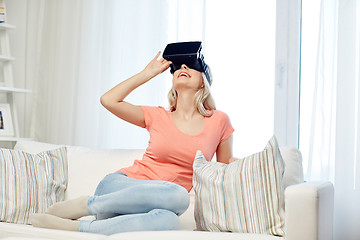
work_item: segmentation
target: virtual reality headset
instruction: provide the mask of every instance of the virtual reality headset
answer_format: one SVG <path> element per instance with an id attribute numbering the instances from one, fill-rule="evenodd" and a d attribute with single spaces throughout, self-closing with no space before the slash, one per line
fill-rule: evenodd
<path id="1" fill-rule="evenodd" d="M 192 42 L 185 42 L 171 43 L 167 45 L 163 53 L 163 58 L 173 63 L 170 66 L 170 71 L 172 75 L 176 70 L 181 68 L 182 64 L 184 64 L 188 67 L 195 70 L 205 73 L 209 85 L 211 84 L 209 70 L 207 64 L 205 63 L 203 54 L 201 53 L 202 45 L 201 41 L 196 41 Z"/>

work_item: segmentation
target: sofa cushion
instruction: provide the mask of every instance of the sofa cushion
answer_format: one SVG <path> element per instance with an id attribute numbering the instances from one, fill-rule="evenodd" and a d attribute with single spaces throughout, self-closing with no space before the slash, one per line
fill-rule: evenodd
<path id="1" fill-rule="evenodd" d="M 16 224 L 12 223 L 8 223 L 0 222 L 0 239 L 25 240 L 101 240 L 106 239 L 107 236 L 100 234 L 89 233 L 69 231 L 50 229 L 33 227 L 32 225 Z"/>
<path id="2" fill-rule="evenodd" d="M 128 232 L 115 234 L 110 236 L 105 239 L 108 240 L 142 240 L 146 239 L 167 240 L 195 240 L 193 239 L 200 240 L 283 240 L 285 239 L 269 235 L 255 234 L 230 233 L 221 232 L 216 232 L 192 231 L 147 231 L 145 232 Z"/>
<path id="3" fill-rule="evenodd" d="M 62 147 L 54 150 L 42 152 L 35 155 L 21 151 L 6 149 L 0 149 L 0 213 L 1 221 L 26 224 L 30 224 L 29 217 L 29 213 L 43 213 L 50 206 L 56 202 L 64 199 L 64 193 L 67 186 L 68 168 L 66 148 Z"/>
<path id="4" fill-rule="evenodd" d="M 195 207 L 195 219 L 198 230 L 238 232 L 268 234 L 279 236 L 283 236 L 284 216 L 284 192 L 282 181 L 285 165 L 279 150 L 277 141 L 275 135 L 268 143 L 263 151 L 238 160 L 229 164 L 214 162 L 207 162 L 201 151 L 198 151 L 194 163 L 194 170 L 193 183 L 196 196 Z"/>
<path id="5" fill-rule="evenodd" d="M 75 240 L 142 240 L 146 239 L 167 240 L 190 240 L 194 239 L 199 240 L 283 240 L 285 239 L 268 235 L 232 233 L 220 233 L 197 231 L 148 231 L 130 232 L 120 233 L 108 236 L 99 234 L 79 232 L 56 230 L 52 229 L 36 228 L 28 225 L 24 225 L 4 223 L 0 223 L 0 239 L 5 240 L 51 240 L 49 239 L 58 240 L 68 239 Z"/>
<path id="6" fill-rule="evenodd" d="M 302 163 L 302 155 L 298 148 L 287 146 L 289 147 L 284 147 L 280 149 L 281 154 L 285 162 L 285 170 L 283 180 L 284 187 L 285 189 L 289 186 L 302 183 L 304 182 L 303 168 Z"/>

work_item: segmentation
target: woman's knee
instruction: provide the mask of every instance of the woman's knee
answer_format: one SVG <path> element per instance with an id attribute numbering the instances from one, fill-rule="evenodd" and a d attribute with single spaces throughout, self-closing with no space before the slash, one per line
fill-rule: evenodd
<path id="1" fill-rule="evenodd" d="M 173 212 L 168 210 L 162 209 L 155 209 L 153 210 L 152 210 L 148 213 L 154 221 L 152 221 L 152 226 L 154 231 L 160 230 L 164 231 L 165 230 L 180 230 L 181 228 L 181 222 L 178 216 Z"/>
<path id="2" fill-rule="evenodd" d="M 118 190 L 119 187 L 116 186 L 115 182 L 121 181 L 122 177 L 123 179 L 125 175 L 122 175 L 124 174 L 118 172 L 114 172 L 114 173 L 107 174 L 99 183 L 95 191 L 94 195 L 97 196 L 98 196 L 110 193 L 115 191 Z"/>
<path id="3" fill-rule="evenodd" d="M 166 203 L 170 205 L 169 207 L 175 214 L 179 216 L 185 212 L 188 208 L 190 203 L 190 198 L 187 190 L 181 186 L 173 183 L 168 183 L 169 187 L 167 196 Z"/>

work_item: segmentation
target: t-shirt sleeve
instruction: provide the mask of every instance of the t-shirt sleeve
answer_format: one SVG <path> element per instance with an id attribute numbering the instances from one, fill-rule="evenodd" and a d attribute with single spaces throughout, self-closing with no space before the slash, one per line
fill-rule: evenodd
<path id="1" fill-rule="evenodd" d="M 160 113 L 160 111 L 161 107 L 151 106 L 141 106 L 141 107 L 143 111 L 145 123 L 145 128 L 148 129 L 150 129 L 149 128 L 153 122 L 153 121 Z"/>
<path id="2" fill-rule="evenodd" d="M 220 117 L 220 125 L 218 126 L 222 126 L 222 134 L 220 140 L 220 142 L 222 142 L 228 138 L 234 131 L 234 127 L 233 129 L 229 116 L 225 113 L 223 112 L 219 112 L 221 116 Z"/>

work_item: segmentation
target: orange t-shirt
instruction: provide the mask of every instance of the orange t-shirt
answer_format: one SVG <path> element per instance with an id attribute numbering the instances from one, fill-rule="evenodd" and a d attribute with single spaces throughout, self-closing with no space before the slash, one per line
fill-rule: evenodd
<path id="1" fill-rule="evenodd" d="M 141 161 L 136 160 L 133 165 L 127 168 L 123 168 L 119 170 L 128 176 L 137 179 L 170 181 L 180 185 L 190 191 L 192 187 L 193 163 L 197 149 L 202 151 L 207 160 L 211 160 L 215 153 L 219 144 L 230 136 L 234 130 L 227 115 L 220 111 L 215 110 L 213 115 L 209 117 L 205 117 L 205 124 L 204 129 L 200 134 L 194 135 L 188 135 L 180 131 L 176 126 L 172 119 L 170 112 L 162 107 L 158 107 L 142 106 L 146 125 L 145 127 L 148 131 L 150 135 L 149 144 Z"/>

